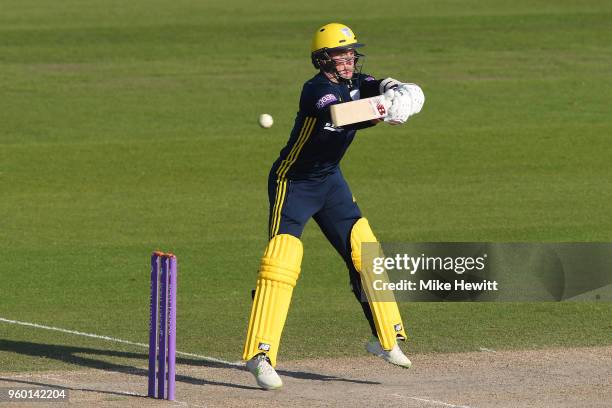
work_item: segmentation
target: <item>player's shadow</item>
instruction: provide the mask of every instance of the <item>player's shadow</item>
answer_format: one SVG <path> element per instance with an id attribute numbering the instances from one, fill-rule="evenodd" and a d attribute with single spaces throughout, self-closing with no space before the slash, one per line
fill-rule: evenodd
<path id="1" fill-rule="evenodd" d="M 279 369 L 276 370 L 279 375 L 284 376 L 300 379 L 314 380 L 321 381 L 329 381 L 346 382 L 360 384 L 378 385 L 382 383 L 379 382 L 363 380 L 350 379 L 334 376 L 315 373 L 310 372 L 292 371 Z"/>
<path id="2" fill-rule="evenodd" d="M 44 344 L 0 339 L 0 351 L 6 351 L 36 357 L 57 360 L 66 363 L 108 371 L 148 377 L 148 370 L 141 368 L 90 357 L 93 356 L 103 356 L 121 358 L 125 358 L 148 361 L 148 354 L 122 351 L 118 351 L 52 344 Z M 176 381 L 197 385 L 213 385 L 243 389 L 259 389 L 259 388 L 237 384 L 201 379 L 185 375 L 177 374 Z M 177 358 L 176 363 L 185 365 L 220 367 L 222 363 L 202 361 L 193 359 Z M 226 364 L 224 368 L 234 368 Z"/>
<path id="3" fill-rule="evenodd" d="M 142 360 L 148 361 L 148 353 L 120 351 L 73 346 L 50 344 L 46 344 L 0 339 L 0 351 L 6 351 L 30 356 L 55 360 L 80 366 L 133 375 L 148 376 L 148 369 L 141 368 L 109 361 L 100 358 L 101 356 Z M 334 376 L 299 371 L 279 370 L 279 375 L 300 379 L 324 381 L 337 381 L 361 384 L 381 384 L 377 382 L 343 378 Z M 246 367 L 242 365 L 236 365 L 215 361 L 200 359 L 177 357 L 176 362 L 180 365 L 185 365 L 246 371 Z M 196 385 L 213 385 L 250 390 L 259 390 L 259 388 L 250 386 L 202 379 L 180 374 L 176 374 L 176 381 Z"/>

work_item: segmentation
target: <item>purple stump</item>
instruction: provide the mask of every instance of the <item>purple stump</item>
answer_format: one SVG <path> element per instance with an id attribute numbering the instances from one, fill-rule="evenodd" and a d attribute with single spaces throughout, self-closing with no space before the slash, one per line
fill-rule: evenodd
<path id="1" fill-rule="evenodd" d="M 177 260 L 175 256 L 171 256 L 170 259 L 169 282 L 168 293 L 168 393 L 167 397 L 170 401 L 175 399 L 175 367 L 176 345 L 176 323 L 177 301 Z"/>
<path id="2" fill-rule="evenodd" d="M 165 399 L 166 397 L 165 383 L 166 379 L 166 351 L 167 329 L 167 317 L 168 271 L 168 258 L 165 254 L 161 260 L 160 298 L 160 302 L 159 306 L 160 312 L 159 338 L 158 371 L 157 375 L 158 381 L 158 399 Z"/>
<path id="3" fill-rule="evenodd" d="M 149 367 L 148 390 L 148 397 L 156 397 L 156 371 L 157 331 L 158 323 L 157 319 L 158 303 L 158 298 L 159 260 L 159 253 L 155 252 L 151 256 L 151 283 L 150 306 L 150 322 L 149 345 Z"/>

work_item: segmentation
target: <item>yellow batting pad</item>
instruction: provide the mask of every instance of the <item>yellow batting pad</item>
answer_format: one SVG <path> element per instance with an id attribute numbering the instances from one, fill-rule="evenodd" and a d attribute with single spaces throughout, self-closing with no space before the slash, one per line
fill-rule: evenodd
<path id="1" fill-rule="evenodd" d="M 245 361 L 260 353 L 266 353 L 271 362 L 272 366 L 276 366 L 276 360 L 282 332 L 290 304 L 293 289 L 299 277 L 303 253 L 302 242 L 297 238 L 288 234 L 281 234 L 273 237 L 268 244 L 261 262 L 243 355 Z"/>
<path id="2" fill-rule="evenodd" d="M 359 273 L 362 281 L 362 285 L 368 299 L 373 316 L 379 340 L 384 350 L 391 350 L 396 343 L 397 338 L 404 339 L 407 338 L 397 304 L 393 298 L 389 299 L 389 294 L 387 293 L 384 301 L 376 301 L 380 296 L 376 294 L 373 288 L 373 274 L 366 271 L 362 262 L 362 243 L 378 243 L 378 242 L 372 231 L 366 218 L 360 218 L 353 227 L 351 233 L 351 242 L 352 260 L 355 268 Z"/>

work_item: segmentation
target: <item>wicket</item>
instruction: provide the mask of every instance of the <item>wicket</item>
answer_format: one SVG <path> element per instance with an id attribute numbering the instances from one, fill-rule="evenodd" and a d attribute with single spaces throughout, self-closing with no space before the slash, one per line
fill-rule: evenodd
<path id="1" fill-rule="evenodd" d="M 149 358 L 148 396 L 153 398 L 175 400 L 175 371 L 176 337 L 177 263 L 176 255 L 155 251 L 151 256 L 151 286 L 150 309 Z"/>

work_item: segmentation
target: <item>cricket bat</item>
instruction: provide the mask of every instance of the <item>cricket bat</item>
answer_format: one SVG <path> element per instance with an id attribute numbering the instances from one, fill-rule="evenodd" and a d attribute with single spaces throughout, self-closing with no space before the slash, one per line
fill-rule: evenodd
<path id="1" fill-rule="evenodd" d="M 333 125 L 339 127 L 345 125 L 371 120 L 384 118 L 387 114 L 387 105 L 390 103 L 384 100 L 384 95 L 361 99 L 354 101 L 336 104 L 330 106 L 331 117 Z"/>

